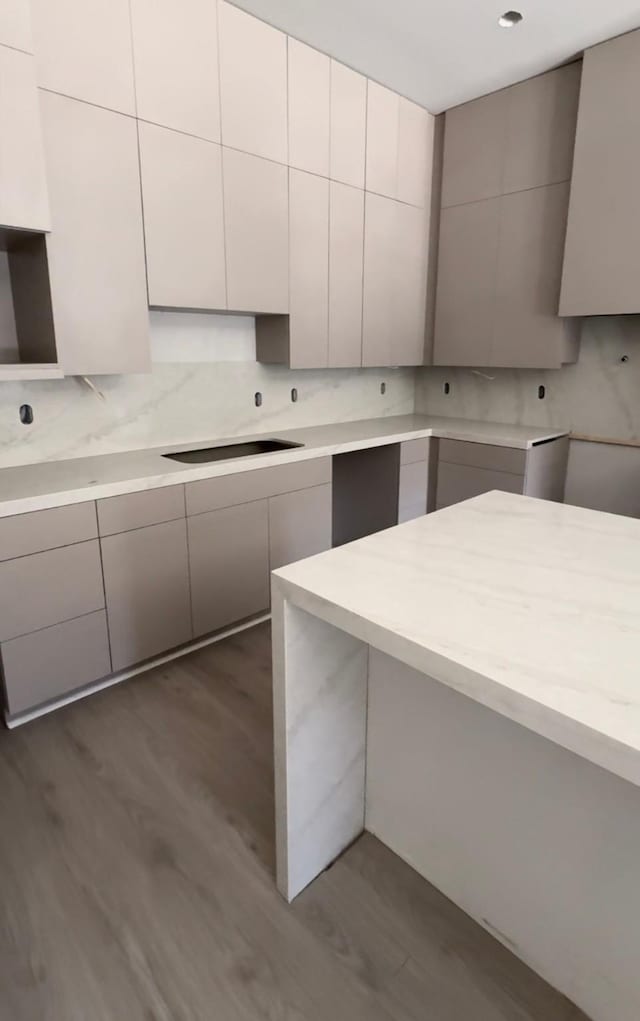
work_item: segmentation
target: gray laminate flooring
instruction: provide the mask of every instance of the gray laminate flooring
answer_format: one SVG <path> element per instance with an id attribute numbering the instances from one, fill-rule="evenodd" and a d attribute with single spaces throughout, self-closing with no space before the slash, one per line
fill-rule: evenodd
<path id="1" fill-rule="evenodd" d="M 583 1016 L 376 840 L 366 834 L 290 907 L 275 891 L 269 629 L 264 624 L 13 731 L 0 731 L 0 1021 L 360 1021 L 575 1021 Z"/>

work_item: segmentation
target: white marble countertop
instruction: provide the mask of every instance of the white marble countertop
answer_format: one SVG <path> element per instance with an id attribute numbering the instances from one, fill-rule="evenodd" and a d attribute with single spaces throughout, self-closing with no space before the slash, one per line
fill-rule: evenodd
<path id="1" fill-rule="evenodd" d="M 275 571 L 273 586 L 300 607 L 577 754 L 640 786 L 640 521 L 505 493 L 493 492 Z"/>
<path id="2" fill-rule="evenodd" d="M 434 436 L 526 449 L 540 442 L 566 435 L 566 431 L 550 431 L 543 428 L 470 421 L 459 419 L 419 415 L 408 415 L 357 421 L 227 438 L 214 437 L 207 441 L 43 463 L 0 469 L 0 517 L 193 481 L 243 471 L 423 437 Z M 305 445 L 273 453 L 196 465 L 188 465 L 163 458 L 161 454 L 261 438 L 276 438 Z"/>

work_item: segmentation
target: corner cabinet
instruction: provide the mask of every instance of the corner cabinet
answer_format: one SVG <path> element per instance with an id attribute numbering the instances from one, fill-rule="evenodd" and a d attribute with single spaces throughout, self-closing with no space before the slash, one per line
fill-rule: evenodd
<path id="1" fill-rule="evenodd" d="M 133 118 L 43 90 L 40 95 L 53 231 L 46 237 L 55 333 L 59 360 L 65 373 L 81 375 L 147 371 L 150 367 L 149 331 L 138 148 L 137 127 Z"/>
<path id="2" fill-rule="evenodd" d="M 640 313 L 640 292 L 638 286 L 638 238 L 640 234 L 640 205 L 638 201 L 638 182 L 640 175 L 640 124 L 638 114 L 638 96 L 640 88 L 640 29 L 602 43 L 585 51 L 584 59 L 560 303 L 561 314 L 575 316 Z"/>
<path id="3" fill-rule="evenodd" d="M 447 366 L 557 368 L 577 358 L 577 324 L 558 315 L 561 279 L 581 65 L 577 62 L 446 112 L 439 240 L 433 364 Z"/>

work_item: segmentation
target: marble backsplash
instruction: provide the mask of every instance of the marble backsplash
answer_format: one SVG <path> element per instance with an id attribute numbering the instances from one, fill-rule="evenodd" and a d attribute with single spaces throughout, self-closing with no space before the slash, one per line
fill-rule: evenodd
<path id="1" fill-rule="evenodd" d="M 0 467 L 120 451 L 166 444 L 199 442 L 257 432 L 408 413 L 414 410 L 415 370 L 351 370 L 295 371 L 255 363 L 253 320 L 227 317 L 177 316 L 155 312 L 152 316 L 153 371 L 147 375 L 92 377 L 98 395 L 81 378 L 34 382 L 0 382 Z M 26 402 L 32 406 L 35 420 L 29 427 L 19 423 L 19 407 Z M 262 392 L 262 407 L 255 407 L 254 392 Z M 291 402 L 291 387 L 298 389 L 298 402 Z M 381 396 L 379 383 L 386 381 L 386 393 Z"/>
<path id="2" fill-rule="evenodd" d="M 613 440 L 640 441 L 640 316 L 622 316 L 584 319 L 579 359 L 576 364 L 552 371 L 516 370 L 488 370 L 483 374 L 477 374 L 468 369 L 450 369 L 430 368 L 418 371 L 416 386 L 416 411 L 499 422 L 539 425 L 570 429 L 574 433 Z M 542 401 L 538 396 L 539 385 L 544 385 L 546 394 Z M 451 392 L 447 397 L 444 392 L 444 382 L 450 382 Z"/>

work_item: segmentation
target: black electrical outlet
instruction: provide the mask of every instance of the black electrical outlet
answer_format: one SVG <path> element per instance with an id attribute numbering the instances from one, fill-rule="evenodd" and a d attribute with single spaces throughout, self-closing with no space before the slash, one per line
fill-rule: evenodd
<path id="1" fill-rule="evenodd" d="M 24 404 L 20 407 L 19 412 L 20 420 L 22 424 L 28 425 L 32 424 L 34 420 L 34 416 L 32 407 L 28 404 Z"/>

